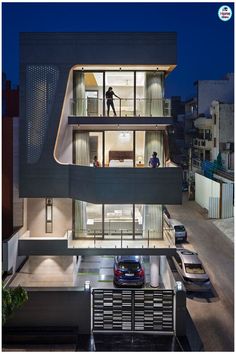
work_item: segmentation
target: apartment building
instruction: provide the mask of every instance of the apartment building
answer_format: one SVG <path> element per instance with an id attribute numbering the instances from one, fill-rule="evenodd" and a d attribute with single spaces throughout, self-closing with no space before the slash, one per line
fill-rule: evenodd
<path id="1" fill-rule="evenodd" d="M 27 227 L 20 243 L 20 252 L 30 254 L 44 254 L 45 249 L 40 246 L 44 242 L 44 238 L 53 238 L 47 244 L 48 250 L 54 254 L 61 251 L 70 254 L 93 250 L 94 238 L 102 243 L 101 248 L 132 249 L 130 242 L 147 242 L 141 245 L 142 250 L 148 250 L 147 243 L 161 241 L 164 246 L 162 219 L 162 204 L 181 204 L 181 171 L 177 168 L 168 167 L 168 149 L 166 129 L 172 122 L 170 114 L 170 103 L 164 96 L 164 80 L 176 66 L 176 36 L 172 33 L 140 34 L 21 34 L 21 78 L 20 195 L 27 199 L 25 210 L 27 217 Z M 113 100 L 117 116 L 107 114 L 106 90 L 111 86 L 118 97 Z M 152 169 L 147 166 L 153 151 L 157 151 L 160 161 L 160 168 Z M 94 155 L 97 156 L 100 168 L 93 168 Z M 152 252 L 160 252 L 160 247 L 151 248 Z M 121 248 L 121 236 L 127 239 Z M 61 245 L 57 251 L 57 241 Z"/>
<path id="2" fill-rule="evenodd" d="M 175 241 L 163 227 L 163 205 L 182 203 L 182 170 L 170 164 L 167 128 L 173 123 L 170 102 L 164 95 L 165 79 L 176 68 L 176 33 L 21 33 L 20 40 L 20 133 L 19 185 L 20 197 L 24 199 L 24 222 L 20 231 L 4 244 L 4 256 L 3 265 L 5 270 L 16 269 L 16 262 L 30 256 L 47 256 L 74 257 L 77 263 L 80 256 L 119 255 L 150 255 L 150 265 L 156 277 L 162 276 L 160 293 L 147 289 L 153 298 L 160 295 L 159 301 L 169 305 L 166 313 L 161 314 L 160 325 L 155 325 L 155 313 L 152 326 L 151 330 L 171 333 L 184 331 L 179 315 L 174 314 L 176 307 L 174 297 L 185 292 L 180 284 L 177 288 L 165 260 L 165 255 L 174 255 L 176 251 Z M 157 153 L 161 165 L 157 168 L 150 168 L 149 161 L 153 151 Z M 110 86 L 115 94 L 110 105 L 106 93 Z M 94 313 L 93 329 L 100 328 Z M 90 315 L 79 319 L 90 321 Z M 136 292 L 130 291 L 130 297 L 136 296 Z M 130 320 L 131 329 L 136 320 Z M 88 300 L 85 306 L 90 306 L 92 301 Z M 94 292 L 94 309 L 97 300 Z M 66 316 L 74 309 L 67 309 Z M 29 315 L 32 322 L 31 309 Z"/>

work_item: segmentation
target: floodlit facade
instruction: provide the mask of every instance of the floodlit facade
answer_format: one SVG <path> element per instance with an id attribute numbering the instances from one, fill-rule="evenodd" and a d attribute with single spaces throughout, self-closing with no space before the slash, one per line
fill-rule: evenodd
<path id="1" fill-rule="evenodd" d="M 176 66 L 176 33 L 22 33 L 20 39 L 21 57 L 20 76 L 20 196 L 25 199 L 25 232 L 19 237 L 19 254 L 23 256 L 48 254 L 55 255 L 104 254 L 137 254 L 137 248 L 140 254 L 164 254 L 174 252 L 174 242 L 164 234 L 162 209 L 164 204 L 181 204 L 181 190 L 182 174 L 179 168 L 170 167 L 167 128 L 172 122 L 170 101 L 165 98 L 164 87 L 165 79 Z M 153 151 L 157 152 L 160 162 L 160 168 L 149 168 L 149 161 Z M 114 113 L 111 105 L 109 113 L 106 93 L 109 87 L 113 87 L 114 97 Z M 98 167 L 94 167 L 94 156 L 97 156 Z"/>

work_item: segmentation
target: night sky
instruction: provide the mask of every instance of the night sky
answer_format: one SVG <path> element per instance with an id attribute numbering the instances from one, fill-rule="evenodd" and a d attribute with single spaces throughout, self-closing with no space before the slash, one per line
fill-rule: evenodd
<path id="1" fill-rule="evenodd" d="M 204 79 L 221 79 L 228 72 L 233 72 L 233 52 L 233 17 L 227 22 L 221 21 L 218 17 L 218 10 L 222 3 L 216 3 L 84 3 L 8 3 L 2 4 L 3 27 L 3 46 L 2 50 L 3 60 L 3 70 L 14 85 L 19 83 L 19 32 L 102 32 L 130 32 L 173 31 L 177 32 L 178 40 L 177 50 L 178 52 L 177 67 L 166 81 L 166 98 L 175 95 L 181 95 L 183 99 L 191 97 L 194 92 L 193 81 Z M 228 4 L 233 10 L 233 3 Z"/>

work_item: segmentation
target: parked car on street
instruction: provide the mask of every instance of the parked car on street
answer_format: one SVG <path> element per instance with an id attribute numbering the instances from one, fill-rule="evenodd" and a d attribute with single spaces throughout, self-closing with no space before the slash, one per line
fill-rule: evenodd
<path id="1" fill-rule="evenodd" d="M 141 256 L 117 256 L 114 260 L 114 285 L 118 286 L 119 287 L 133 287 L 133 286 L 137 287 L 137 286 L 141 287 L 144 285 L 145 281 L 145 274 Z"/>
<path id="2" fill-rule="evenodd" d="M 163 214 L 164 219 L 167 227 L 170 228 L 170 232 L 173 236 L 175 240 L 175 243 L 182 242 L 186 242 L 187 240 L 187 232 L 184 225 L 181 222 L 174 219 L 171 219 L 166 216 L 166 214 Z"/>
<path id="3" fill-rule="evenodd" d="M 186 249 L 177 249 L 176 254 L 172 258 L 176 267 L 176 269 L 181 277 L 187 291 L 206 291 L 210 290 L 211 286 L 210 280 L 196 252 L 193 252 Z"/>

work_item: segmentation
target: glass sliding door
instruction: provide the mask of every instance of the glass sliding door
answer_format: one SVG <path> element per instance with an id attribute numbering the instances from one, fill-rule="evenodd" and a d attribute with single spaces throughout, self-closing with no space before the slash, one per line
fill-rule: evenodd
<path id="1" fill-rule="evenodd" d="M 125 205 L 121 204 L 123 205 L 105 205 L 104 208 L 104 232 L 105 238 L 109 239 L 110 238 L 114 238 L 114 236 L 121 236 L 121 234 L 126 238 L 132 238 L 133 236 L 133 205 Z"/>
<path id="2" fill-rule="evenodd" d="M 161 239 L 163 238 L 162 233 L 162 205 L 140 205 L 136 204 L 135 207 L 135 239 L 145 238 L 146 239 Z"/>
<path id="3" fill-rule="evenodd" d="M 104 100 L 103 93 L 103 72 L 91 72 L 81 71 L 75 70 L 73 74 L 73 105 L 74 109 L 73 110 L 73 114 L 79 116 L 92 116 L 94 117 L 99 116 L 103 116 L 103 104 Z"/>
<path id="4" fill-rule="evenodd" d="M 73 160 L 75 164 L 85 166 L 89 166 L 93 167 L 93 162 L 96 155 L 100 167 L 104 166 L 103 165 L 103 134 L 104 133 L 100 132 L 74 131 L 74 153 Z"/>
<path id="5" fill-rule="evenodd" d="M 120 72 L 114 71 L 114 72 L 110 71 L 105 73 L 105 91 L 107 91 L 109 87 L 112 87 L 113 91 L 119 98 L 115 97 L 113 101 L 116 115 L 118 116 L 134 116 L 134 72 L 132 71 L 128 72 L 124 71 L 118 71 Z M 114 116 L 114 112 L 112 112 L 112 108 L 110 106 L 110 116 Z"/>
<path id="6" fill-rule="evenodd" d="M 102 205 L 89 203 L 83 201 L 75 200 L 74 203 L 74 239 L 83 238 L 92 238 L 96 237 L 102 238 L 103 232 L 103 213 L 102 209 L 103 209 Z"/>
<path id="7" fill-rule="evenodd" d="M 144 72 L 136 72 L 136 112 L 137 116 L 161 117 L 164 116 L 164 107 L 163 103 L 164 91 L 164 73 L 157 71 L 148 71 Z"/>
<path id="8" fill-rule="evenodd" d="M 105 167 L 134 167 L 134 136 L 133 138 L 134 132 L 132 131 L 105 131 Z"/>
<path id="9" fill-rule="evenodd" d="M 161 131 L 136 131 L 135 134 L 135 159 L 136 167 L 149 167 L 149 162 L 151 155 L 152 157 L 153 152 L 157 152 L 157 155 L 160 161 L 160 167 L 163 167 L 163 152 L 164 154 L 163 145 L 163 132 Z"/>

